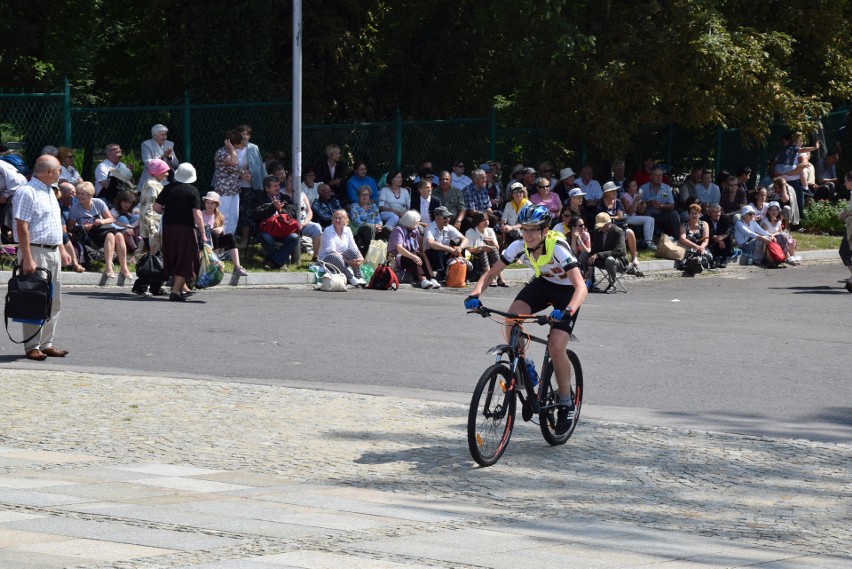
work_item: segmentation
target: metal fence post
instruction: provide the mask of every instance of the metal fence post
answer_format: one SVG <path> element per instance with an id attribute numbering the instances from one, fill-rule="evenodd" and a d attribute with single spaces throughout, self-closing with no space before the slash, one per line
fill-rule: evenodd
<path id="1" fill-rule="evenodd" d="M 185 162 L 191 162 L 191 135 L 190 102 L 190 98 L 188 90 L 185 90 L 184 99 L 184 144 Z"/>
<path id="2" fill-rule="evenodd" d="M 721 170 L 722 148 L 722 143 L 723 133 L 721 124 L 717 124 L 716 135 L 716 146 L 715 167 L 714 171 L 718 174 Z"/>
<path id="3" fill-rule="evenodd" d="M 666 163 L 669 167 L 673 169 L 672 151 L 673 139 L 673 126 L 671 122 L 668 123 L 667 140 L 667 148 Z"/>
<path id="4" fill-rule="evenodd" d="M 401 112 L 398 106 L 396 112 L 396 158 L 395 167 L 397 170 L 401 170 L 402 160 L 402 146 L 403 142 L 402 137 L 402 129 Z"/>
<path id="5" fill-rule="evenodd" d="M 71 110 L 70 88 L 70 84 L 66 76 L 65 78 L 64 87 L 64 98 L 63 102 L 64 112 L 64 145 L 68 147 L 72 147 L 72 133 Z"/>
<path id="6" fill-rule="evenodd" d="M 496 139 L 497 135 L 496 114 L 496 110 L 493 98 L 490 104 L 490 114 L 489 112 L 490 123 L 489 160 L 494 161 L 496 158 Z"/>

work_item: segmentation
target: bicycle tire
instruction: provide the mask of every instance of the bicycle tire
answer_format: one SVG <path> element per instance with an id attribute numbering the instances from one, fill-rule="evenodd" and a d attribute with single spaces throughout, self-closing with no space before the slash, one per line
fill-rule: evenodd
<path id="1" fill-rule="evenodd" d="M 583 390 L 583 379 L 582 370 L 578 356 L 570 350 L 566 350 L 572 369 L 572 376 L 571 385 L 575 407 L 575 414 L 570 429 L 564 434 L 560 436 L 556 434 L 557 408 L 559 400 L 558 384 L 553 374 L 553 366 L 549 361 L 543 366 L 539 389 L 539 402 L 542 408 L 539 424 L 544 439 L 551 445 L 555 446 L 565 444 L 572 435 L 578 423 L 582 406 Z"/>
<path id="2" fill-rule="evenodd" d="M 491 466 L 497 462 L 507 447 L 513 429 L 516 407 L 516 393 L 511 384 L 512 378 L 511 371 L 506 365 L 497 363 L 491 366 L 483 373 L 476 386 L 471 401 L 468 419 L 468 440 L 471 456 L 480 466 Z"/>

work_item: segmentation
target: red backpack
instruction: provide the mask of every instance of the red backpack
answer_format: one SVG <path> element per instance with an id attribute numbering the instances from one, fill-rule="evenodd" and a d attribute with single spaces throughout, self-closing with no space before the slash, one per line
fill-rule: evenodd
<path id="1" fill-rule="evenodd" d="M 398 290 L 399 286 L 399 281 L 397 276 L 393 269 L 389 266 L 392 261 L 387 261 L 377 266 L 367 286 L 368 289 L 385 290 L 393 289 L 394 290 Z"/>
<path id="2" fill-rule="evenodd" d="M 766 255 L 771 262 L 778 264 L 784 262 L 786 258 L 784 252 L 782 248 L 776 241 L 772 241 L 767 245 L 766 250 Z"/>

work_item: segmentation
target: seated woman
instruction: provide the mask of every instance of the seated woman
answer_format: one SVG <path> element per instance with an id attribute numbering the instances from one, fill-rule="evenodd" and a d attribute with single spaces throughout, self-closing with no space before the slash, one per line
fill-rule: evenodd
<path id="1" fill-rule="evenodd" d="M 403 214 L 398 223 L 391 233 L 388 244 L 388 253 L 390 258 L 395 258 L 397 267 L 411 274 L 423 289 L 433 288 L 437 289 L 442 287 L 434 277 L 430 262 L 422 250 L 419 226 L 421 218 L 420 213 L 414 210 L 408 210 Z"/>
<path id="2" fill-rule="evenodd" d="M 360 268 L 363 262 L 363 258 L 358 249 L 351 230 L 348 226 L 349 220 L 348 215 L 345 210 L 340 209 L 333 213 L 331 225 L 323 230 L 319 255 L 319 259 L 340 269 L 347 278 L 349 285 L 365 287 L 367 283 L 362 277 Z"/>
<path id="3" fill-rule="evenodd" d="M 527 198 L 527 192 L 521 182 L 514 182 L 509 186 L 510 198 L 505 205 L 501 219 L 501 234 L 503 238 L 503 242 L 507 244 L 522 238 L 520 231 L 520 225 L 517 220 L 518 214 L 522 208 L 531 203 Z"/>
<path id="4" fill-rule="evenodd" d="M 758 225 L 754 220 L 755 211 L 751 206 L 747 205 L 742 208 L 740 215 L 740 219 L 736 221 L 734 233 L 735 242 L 742 251 L 742 263 L 748 265 L 755 264 L 759 264 L 763 259 L 766 244 L 774 240 L 767 231 Z"/>
<path id="5" fill-rule="evenodd" d="M 623 206 L 621 201 L 617 199 L 617 186 L 612 182 L 607 182 L 604 186 L 601 200 L 598 202 L 596 213 L 608 213 L 613 223 L 624 231 L 626 244 L 631 256 L 631 264 L 628 268 L 628 273 L 634 271 L 638 266 L 638 254 L 636 236 L 632 229 L 629 228 Z"/>
<path id="6" fill-rule="evenodd" d="M 761 187 L 754 191 L 754 201 L 750 204 L 755 210 L 755 220 L 759 223 L 762 221 L 766 213 L 768 206 L 767 198 L 768 192 L 765 187 Z"/>
<path id="7" fill-rule="evenodd" d="M 81 182 L 76 189 L 78 203 L 73 205 L 69 210 L 67 227 L 70 234 L 76 227 L 85 232 L 96 246 L 103 249 L 104 255 L 104 274 L 107 279 L 116 279 L 113 263 L 113 255 L 117 255 L 122 276 L 126 279 L 133 278 L 127 265 L 127 252 L 125 242 L 123 238 L 116 239 L 116 230 L 113 226 L 114 219 L 103 201 L 94 197 L 95 189 L 91 182 Z"/>
<path id="8" fill-rule="evenodd" d="M 472 280 L 478 280 L 479 276 L 489 270 L 497 261 L 499 257 L 499 247 L 494 230 L 488 226 L 489 222 L 488 217 L 484 212 L 476 211 L 472 217 L 474 226 L 467 230 L 464 236 L 468 242 L 468 251 L 472 254 L 475 273 Z M 496 285 L 507 288 L 507 283 L 502 279 L 502 270 L 496 277 Z M 488 285 L 493 286 L 494 282 Z"/>
<path id="9" fill-rule="evenodd" d="M 626 182 L 620 197 L 626 219 L 629 226 L 642 226 L 643 237 L 643 241 L 646 248 L 652 251 L 656 251 L 656 245 L 653 239 L 655 227 L 655 219 L 650 216 L 643 215 L 646 205 L 635 181 L 631 180 Z"/>
<path id="10" fill-rule="evenodd" d="M 360 161 L 355 164 L 353 172 L 347 182 L 347 196 L 349 203 L 355 203 L 358 201 L 357 194 L 359 188 L 365 185 L 369 187 L 371 191 L 371 198 L 375 201 L 379 199 L 379 191 L 376 182 L 371 176 L 367 175 L 367 166 L 365 162 Z"/>
<path id="11" fill-rule="evenodd" d="M 733 222 L 735 215 L 740 212 L 743 207 L 747 205 L 747 198 L 745 192 L 740 187 L 735 177 L 733 181 L 729 179 L 725 181 L 720 190 L 721 195 L 719 203 L 724 214 Z"/>
<path id="12" fill-rule="evenodd" d="M 800 214 L 796 200 L 796 194 L 794 189 L 785 181 L 783 177 L 778 177 L 773 180 L 771 185 L 768 189 L 767 200 L 778 202 L 781 209 L 782 218 L 786 221 L 788 225 L 799 225 Z"/>
<path id="13" fill-rule="evenodd" d="M 693 275 L 713 267 L 713 257 L 708 247 L 710 238 L 708 224 L 701 220 L 702 208 L 698 203 L 692 203 L 688 208 L 688 220 L 681 225 L 679 240 L 680 244 L 687 250 L 683 260 L 679 262 L 678 268 L 682 269 L 689 275 Z"/>
<path id="14" fill-rule="evenodd" d="M 773 201 L 767 204 L 766 214 L 760 222 L 760 226 L 768 232 L 781 247 L 785 254 L 786 258 L 785 262 L 791 265 L 799 265 L 802 258 L 795 256 L 796 242 L 794 238 L 784 229 L 781 214 L 780 203 Z"/>
<path id="15" fill-rule="evenodd" d="M 563 232 L 566 236 L 572 251 L 577 258 L 581 266 L 581 273 L 586 274 L 588 267 L 588 259 L 591 253 L 591 236 L 586 227 L 585 222 L 582 217 L 569 214 L 567 228 Z"/>
<path id="16" fill-rule="evenodd" d="M 372 240 L 378 238 L 387 240 L 391 230 L 383 225 L 378 206 L 371 198 L 372 194 L 369 186 L 365 185 L 358 189 L 358 201 L 350 205 L 351 215 L 351 226 L 355 236 L 355 241 L 362 256 L 366 255 Z"/>
<path id="17" fill-rule="evenodd" d="M 409 189 L 401 187 L 403 179 L 400 171 L 391 171 L 387 176 L 387 184 L 379 193 L 378 203 L 381 219 L 389 229 L 393 229 L 399 221 L 400 217 L 410 208 L 411 201 Z"/>
<path id="18" fill-rule="evenodd" d="M 202 218 L 205 226 L 205 230 L 209 231 L 209 235 L 214 249 L 221 249 L 229 251 L 231 260 L 234 266 L 234 273 L 241 276 L 245 276 L 249 273 L 240 265 L 239 253 L 234 235 L 224 233 L 224 216 L 219 210 L 220 197 L 215 191 L 209 191 L 203 198 Z"/>
<path id="19" fill-rule="evenodd" d="M 535 186 L 538 192 L 530 197 L 531 203 L 535 205 L 543 205 L 550 211 L 552 216 L 556 218 L 562 209 L 562 203 L 560 197 L 555 192 L 551 192 L 550 187 L 550 181 L 544 177 L 538 177 L 535 181 Z"/>
<path id="20" fill-rule="evenodd" d="M 120 190 L 114 201 L 114 205 L 110 212 L 115 220 L 114 225 L 118 228 L 123 230 L 123 235 L 128 252 L 135 252 L 142 241 L 138 233 L 139 222 L 140 218 L 139 207 L 135 205 L 135 194 L 129 190 Z"/>

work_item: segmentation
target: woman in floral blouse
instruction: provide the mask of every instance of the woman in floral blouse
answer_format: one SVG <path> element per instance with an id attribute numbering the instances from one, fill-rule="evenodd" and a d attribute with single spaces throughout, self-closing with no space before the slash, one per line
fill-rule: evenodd
<path id="1" fill-rule="evenodd" d="M 362 185 L 357 191 L 358 203 L 351 203 L 351 217 L 350 226 L 354 234 L 355 242 L 362 254 L 366 255 L 370 242 L 378 237 L 386 240 L 390 231 L 383 225 L 378 206 L 372 199 L 372 191 L 369 185 Z"/>

